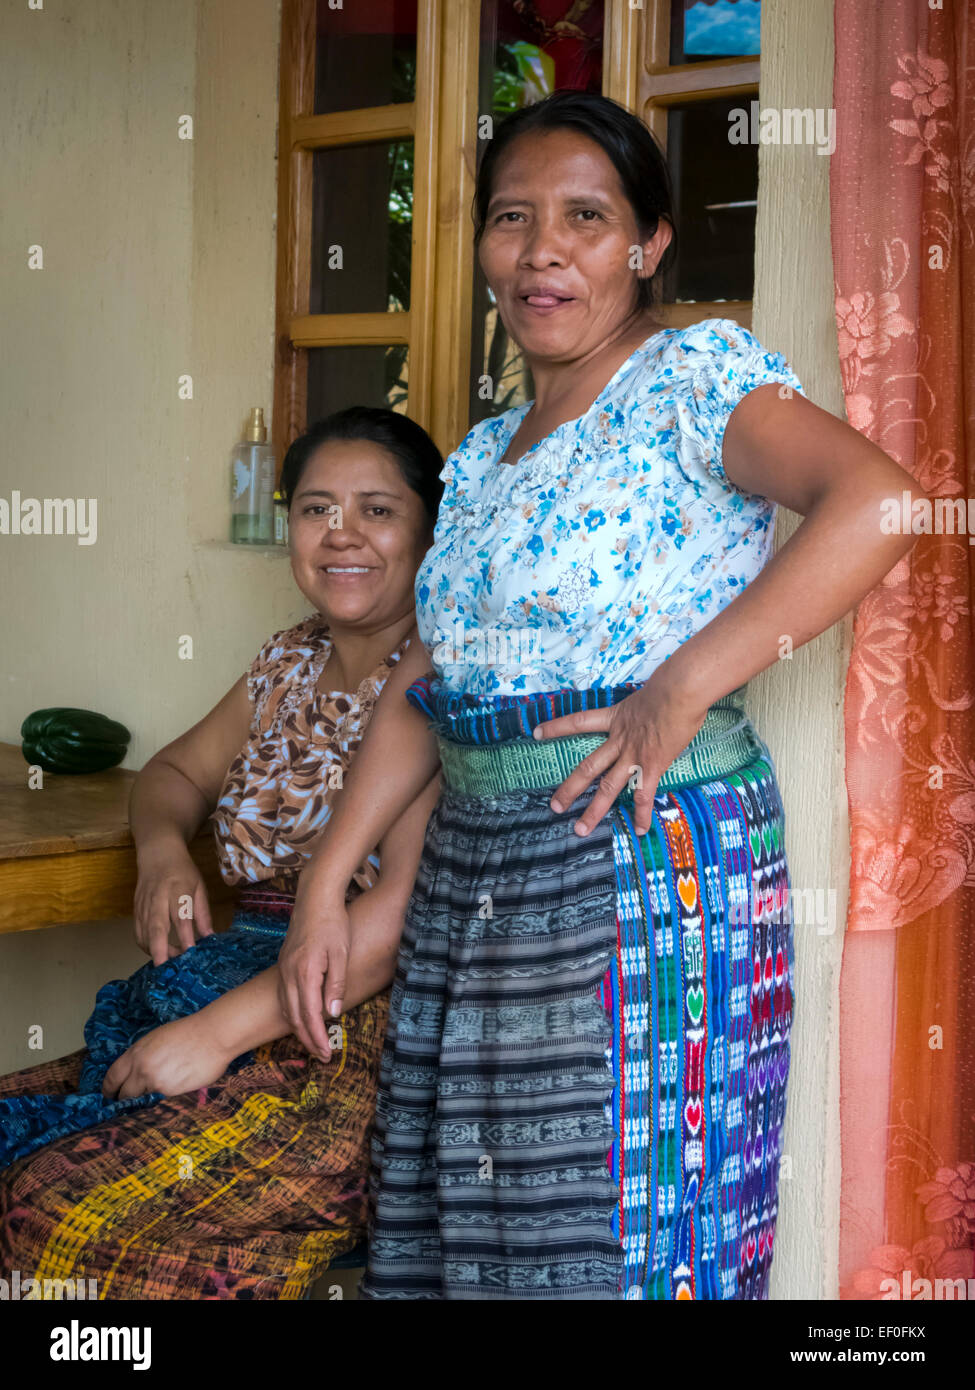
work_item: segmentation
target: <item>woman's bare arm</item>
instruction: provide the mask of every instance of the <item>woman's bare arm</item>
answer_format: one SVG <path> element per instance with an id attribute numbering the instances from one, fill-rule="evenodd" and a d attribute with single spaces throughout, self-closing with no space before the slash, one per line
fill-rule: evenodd
<path id="1" fill-rule="evenodd" d="M 129 820 L 138 853 L 161 846 L 187 845 L 214 809 L 229 765 L 247 739 L 252 713 L 245 676 L 240 678 L 221 700 L 201 721 L 156 753 L 137 776 L 130 797 Z"/>
<path id="2" fill-rule="evenodd" d="M 281 1006 L 297 1036 L 311 1053 L 324 1055 L 329 1047 L 322 1006 L 324 1002 L 334 1017 L 344 1008 L 352 929 L 344 904 L 346 886 L 372 847 L 382 841 L 405 810 L 438 776 L 439 752 L 427 718 L 404 698 L 410 684 L 431 671 L 430 659 L 414 628 L 409 647 L 384 686 L 331 818 L 300 878 L 295 907 L 279 960 Z M 415 864 L 404 877 L 415 878 Z"/>
<path id="3" fill-rule="evenodd" d="M 385 989 L 393 980 L 406 910 L 422 851 L 426 827 L 440 792 L 440 778 L 436 775 L 387 835 L 380 849 L 380 878 L 376 885 L 357 896 L 348 907 L 352 933 L 344 1007 L 349 1010 Z M 209 1013 L 213 1032 L 232 1053 L 230 1057 L 291 1032 L 291 1026 L 278 1001 L 278 969 L 277 964 L 203 1009 L 200 1017 Z"/>
<path id="4" fill-rule="evenodd" d="M 634 826 L 640 835 L 649 829 L 659 776 L 699 730 L 710 705 L 833 625 L 860 602 L 916 543 L 916 535 L 884 533 L 882 503 L 906 490 L 921 500 L 927 495 L 897 462 L 853 428 L 795 392 L 782 395 L 778 387 L 766 383 L 747 394 L 732 411 L 725 432 L 721 456 L 728 479 L 741 490 L 772 499 L 805 516 L 801 525 L 741 593 L 656 669 L 641 689 L 611 709 L 581 712 L 546 722 L 534 731 L 536 737 L 558 737 L 577 732 L 607 731 L 607 741 L 584 759 L 553 793 L 552 810 L 565 808 L 598 777 L 599 789 L 573 827 L 581 835 L 591 832 L 638 768 L 641 784 L 634 792 Z"/>
<path id="5" fill-rule="evenodd" d="M 104 1079 L 103 1095 L 124 1098 L 156 1091 L 172 1096 L 213 1083 L 240 1054 L 292 1032 L 292 1026 L 279 1001 L 279 969 L 275 965 L 190 1016 L 165 1025 L 144 1036 L 118 1059 Z M 439 794 L 439 779 L 436 775 L 387 835 L 380 847 L 381 868 L 378 884 L 357 896 L 347 910 L 352 929 L 345 1007 L 352 1008 L 386 988 L 393 979 L 406 908 L 422 850 L 427 821 Z M 316 1054 L 327 1061 L 330 1050 L 327 1035 L 325 1049 Z"/>
<path id="6" fill-rule="evenodd" d="M 439 756 L 435 738 L 428 728 L 428 718 L 405 699 L 405 691 L 416 680 L 432 671 L 429 655 L 415 631 L 410 644 L 384 686 L 329 821 L 300 877 L 297 903 L 329 899 L 341 904 L 353 875 L 374 846 L 381 843 L 391 828 L 439 772 Z"/>
<path id="7" fill-rule="evenodd" d="M 134 908 L 136 938 L 157 965 L 178 951 L 169 945 L 170 928 L 174 928 L 182 950 L 194 944 L 194 929 L 199 936 L 211 934 L 210 913 L 204 883 L 187 847 L 215 807 L 228 768 L 246 740 L 252 714 L 246 677 L 241 677 L 222 699 L 203 719 L 152 757 L 137 776 L 130 797 L 129 818 L 136 849 L 139 875 Z M 178 906 L 186 899 L 191 903 L 191 916 Z"/>
<path id="8" fill-rule="evenodd" d="M 661 674 L 703 709 L 781 659 L 784 650 L 792 652 L 832 626 L 857 605 L 916 543 L 917 536 L 883 533 L 882 500 L 909 490 L 916 499 L 928 495 L 887 453 L 849 425 L 797 393 L 782 395 L 779 387 L 764 385 L 747 394 L 731 413 L 722 445 L 726 476 L 739 488 L 771 499 L 804 516 L 804 521 L 742 593 L 667 660 Z"/>

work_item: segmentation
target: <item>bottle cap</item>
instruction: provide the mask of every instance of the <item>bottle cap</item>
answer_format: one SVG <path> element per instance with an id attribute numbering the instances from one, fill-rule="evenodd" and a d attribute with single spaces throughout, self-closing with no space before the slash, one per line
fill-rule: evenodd
<path id="1" fill-rule="evenodd" d="M 245 442 L 267 442 L 267 431 L 263 416 L 263 408 L 257 407 L 251 409 L 245 436 Z"/>

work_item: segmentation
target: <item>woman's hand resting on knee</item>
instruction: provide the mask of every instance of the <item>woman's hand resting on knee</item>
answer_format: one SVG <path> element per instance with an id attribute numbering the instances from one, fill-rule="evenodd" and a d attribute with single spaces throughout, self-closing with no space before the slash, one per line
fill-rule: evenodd
<path id="1" fill-rule="evenodd" d="M 102 1093 L 105 1098 L 123 1100 L 154 1092 L 169 1096 L 179 1095 L 211 1084 L 223 1075 L 236 1053 L 228 1054 L 227 1047 L 214 1032 L 206 1019 L 197 1014 L 162 1025 L 145 1035 L 124 1052 L 109 1069 L 103 1081 Z"/>

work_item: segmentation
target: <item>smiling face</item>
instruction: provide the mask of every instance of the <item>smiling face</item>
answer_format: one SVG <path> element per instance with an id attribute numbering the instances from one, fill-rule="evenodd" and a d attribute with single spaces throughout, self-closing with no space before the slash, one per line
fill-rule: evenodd
<path id="1" fill-rule="evenodd" d="M 662 218 L 651 239 L 641 237 L 635 214 L 612 162 L 596 142 L 570 128 L 527 132 L 515 139 L 498 164 L 479 248 L 480 264 L 497 301 L 504 326 L 531 361 L 571 361 L 596 351 L 637 319 L 637 272 L 633 267 L 633 247 L 642 247 L 643 273 L 651 276 L 672 237 L 671 229 Z"/>
<path id="2" fill-rule="evenodd" d="M 323 444 L 308 458 L 292 500 L 289 517 L 292 570 L 299 589 L 335 628 L 372 633 L 399 620 L 414 608 L 414 582 L 417 569 L 433 538 L 422 498 L 408 486 L 396 461 L 384 448 L 368 441 L 331 440 Z"/>

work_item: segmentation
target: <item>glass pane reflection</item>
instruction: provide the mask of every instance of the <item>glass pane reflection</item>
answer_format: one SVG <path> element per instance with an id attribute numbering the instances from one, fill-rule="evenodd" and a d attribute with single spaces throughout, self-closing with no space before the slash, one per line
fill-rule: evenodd
<path id="1" fill-rule="evenodd" d="M 309 313 L 370 312 L 409 309 L 412 238 L 413 140 L 402 140 L 315 150 L 313 157 L 313 196 Z"/>
<path id="2" fill-rule="evenodd" d="M 307 423 L 312 423 L 335 411 L 354 405 L 385 407 L 405 414 L 407 407 L 408 373 L 408 345 L 395 345 L 343 346 L 308 349 Z"/>
<path id="3" fill-rule="evenodd" d="M 729 112 L 742 106 L 742 98 L 735 96 L 671 107 L 668 113 L 668 161 L 671 171 L 680 238 L 678 256 L 663 286 L 665 301 L 751 299 L 753 290 L 758 159 L 757 145 L 729 143 Z"/>
<path id="4" fill-rule="evenodd" d="M 324 0 L 316 0 L 316 60 L 314 113 L 320 114 L 414 100 L 415 93 L 417 0 L 349 0 L 337 9 Z"/>
<path id="5" fill-rule="evenodd" d="M 751 56 L 760 54 L 760 0 L 671 0 L 670 64 L 675 65 L 732 56 Z"/>

